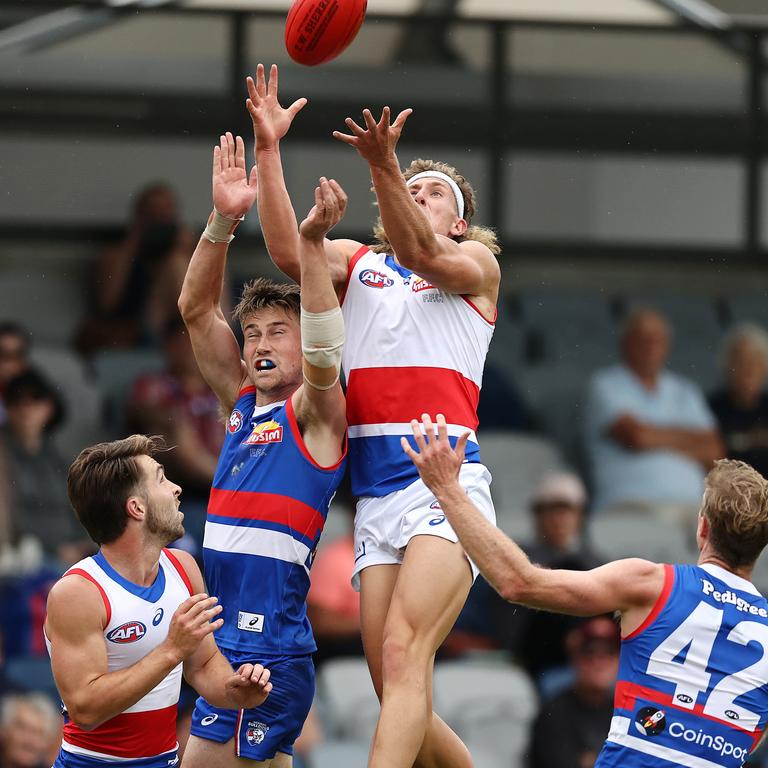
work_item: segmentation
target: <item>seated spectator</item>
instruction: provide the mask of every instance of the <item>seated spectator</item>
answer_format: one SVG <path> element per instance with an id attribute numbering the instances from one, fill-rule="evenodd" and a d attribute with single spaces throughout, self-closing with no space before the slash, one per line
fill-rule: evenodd
<path id="1" fill-rule="evenodd" d="M 184 489 L 183 502 L 186 530 L 199 545 L 202 541 L 208 497 L 224 435 L 224 425 L 220 414 L 218 400 L 206 383 L 199 371 L 184 323 L 177 312 L 170 320 L 163 335 L 163 352 L 168 365 L 163 372 L 142 375 L 134 384 L 126 407 L 129 432 L 162 435 L 173 449 L 165 455 L 163 461 L 168 471 Z"/>
<path id="2" fill-rule="evenodd" d="M 31 369 L 9 381 L 6 390 L 7 423 L 0 431 L 0 450 L 5 468 L 6 492 L 10 496 L 11 518 L 15 541 L 30 537 L 40 543 L 44 556 L 65 566 L 76 562 L 93 549 L 91 543 L 84 540 L 69 503 L 66 492 L 67 462 L 61 457 L 51 439 L 51 434 L 63 418 L 63 409 L 57 394 L 47 380 L 35 370 Z"/>
<path id="3" fill-rule="evenodd" d="M 618 670 L 620 639 L 618 625 L 611 619 L 600 615 L 588 620 L 571 631 L 568 637 L 568 653 L 574 676 L 573 684 L 549 701 L 544 703 L 533 725 L 529 750 L 529 768 L 592 768 L 600 751 L 612 719 L 614 686 Z"/>
<path id="4" fill-rule="evenodd" d="M 533 425 L 533 417 L 521 394 L 507 377 L 501 368 L 489 361 L 485 366 L 477 413 L 480 428 L 485 432 L 497 430 L 530 431 Z"/>
<path id="5" fill-rule="evenodd" d="M 52 702 L 43 694 L 12 694 L 3 699 L 0 705 L 0 768 L 47 768 L 51 765 L 57 753 L 61 735 L 61 718 Z"/>
<path id="6" fill-rule="evenodd" d="M 683 522 L 696 515 L 701 497 L 705 473 L 714 461 L 724 455 L 722 443 L 712 414 L 699 388 L 692 382 L 665 369 L 670 346 L 670 329 L 664 317 L 652 308 L 634 310 L 628 317 L 621 338 L 622 363 L 597 372 L 591 381 L 586 416 L 586 437 L 593 478 L 595 510 L 602 511 L 617 508 L 656 511 Z"/>
<path id="7" fill-rule="evenodd" d="M 565 637 L 578 620 L 564 615 L 536 611 L 506 602 L 479 576 L 452 631 L 441 648 L 441 656 L 459 656 L 471 651 L 504 649 L 531 675 L 537 685 L 545 685 L 548 674 L 560 671 L 566 665 Z M 590 547 L 584 535 L 584 514 L 587 498 L 586 490 L 579 476 L 568 472 L 553 472 L 543 477 L 531 500 L 535 537 L 533 541 L 520 544 L 532 561 L 547 567 L 586 570 L 600 565 L 603 561 Z"/>
<path id="8" fill-rule="evenodd" d="M 83 355 L 89 355 L 102 348 L 130 348 L 154 344 L 168 321 L 178 311 L 176 306 L 182 282 L 194 245 L 190 232 L 180 221 L 176 198 L 172 189 L 165 183 L 154 183 L 141 191 L 136 200 L 127 233 L 121 241 L 105 250 L 96 264 L 90 289 L 91 307 L 79 330 L 76 345 Z"/>
<path id="9" fill-rule="evenodd" d="M 363 651 L 360 630 L 360 595 L 352 588 L 350 576 L 353 570 L 355 557 L 352 524 L 354 513 L 354 504 L 340 504 L 334 503 L 329 514 L 346 515 L 349 519 L 349 529 L 347 533 L 321 546 L 313 563 L 311 573 L 311 584 L 307 599 L 307 614 L 312 626 L 318 649 L 315 655 L 315 662 L 318 666 L 327 659 L 342 656 L 363 656 Z"/>
<path id="10" fill-rule="evenodd" d="M 0 322 L 0 425 L 6 421 L 6 414 L 4 402 L 4 393 L 9 381 L 26 370 L 29 366 L 29 337 L 26 331 L 15 322 Z"/>
<path id="11" fill-rule="evenodd" d="M 768 372 L 768 333 L 758 325 L 744 324 L 734 329 L 725 342 L 724 353 L 725 386 L 711 397 L 710 404 L 718 422 L 725 444 L 728 458 L 745 461 L 762 474 L 768 477 L 768 394 L 765 389 Z"/>

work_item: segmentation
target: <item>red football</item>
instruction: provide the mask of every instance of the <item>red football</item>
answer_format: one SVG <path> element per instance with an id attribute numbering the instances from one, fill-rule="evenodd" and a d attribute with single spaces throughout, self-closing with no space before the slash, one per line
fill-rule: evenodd
<path id="1" fill-rule="evenodd" d="M 364 19 L 368 0 L 295 0 L 290 9 L 286 20 L 285 33 L 285 44 L 290 57 L 298 63 L 313 66 L 329 61 L 338 56 L 354 39 Z"/>

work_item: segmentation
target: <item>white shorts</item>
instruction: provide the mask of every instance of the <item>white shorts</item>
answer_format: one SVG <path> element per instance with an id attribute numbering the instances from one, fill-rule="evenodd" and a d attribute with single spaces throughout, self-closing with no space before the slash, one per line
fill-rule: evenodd
<path id="1" fill-rule="evenodd" d="M 355 590 L 360 590 L 360 573 L 364 568 L 374 565 L 402 563 L 406 546 L 414 536 L 427 534 L 458 542 L 458 537 L 446 519 L 435 497 L 420 478 L 409 486 L 381 497 L 362 497 L 357 504 L 354 526 L 355 564 L 352 576 L 352 585 Z M 480 463 L 468 463 L 461 466 L 460 477 L 461 485 L 485 518 L 495 525 L 496 517 L 490 490 L 491 473 Z M 470 560 L 474 580 L 479 572 L 474 563 Z"/>

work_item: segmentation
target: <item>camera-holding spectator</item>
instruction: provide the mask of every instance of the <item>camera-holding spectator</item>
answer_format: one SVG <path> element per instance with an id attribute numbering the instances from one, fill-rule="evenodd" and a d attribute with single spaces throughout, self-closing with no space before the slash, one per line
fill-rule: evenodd
<path id="1" fill-rule="evenodd" d="M 670 347 L 670 329 L 666 320 L 658 311 L 643 307 L 632 312 L 627 319 L 621 339 L 622 363 L 597 372 L 591 381 L 586 420 L 587 447 L 592 467 L 596 510 L 625 509 L 653 510 L 679 521 L 689 522 L 696 515 L 702 492 L 705 472 L 724 452 L 714 418 L 698 385 L 665 369 Z"/>
<path id="2" fill-rule="evenodd" d="M 168 322 L 163 335 L 163 351 L 168 366 L 162 372 L 143 375 L 134 383 L 127 405 L 127 419 L 129 431 L 147 434 L 161 434 L 174 449 L 165 454 L 163 461 L 169 474 L 174 476 L 184 488 L 185 528 L 199 545 L 202 539 L 207 501 L 224 435 L 224 425 L 220 414 L 218 400 L 201 375 L 182 319 L 177 312 Z"/>
<path id="3" fill-rule="evenodd" d="M 44 556 L 65 566 L 74 563 L 92 549 L 91 544 L 83 539 L 66 496 L 67 464 L 51 440 L 51 435 L 64 416 L 62 405 L 56 392 L 47 380 L 34 369 L 30 369 L 8 382 L 5 394 L 8 421 L 0 431 L 0 451 L 6 484 L 5 492 L 10 500 L 12 528 L 17 541 L 30 537 L 40 543 Z"/>
<path id="4" fill-rule="evenodd" d="M 123 239 L 103 252 L 96 265 L 91 286 L 91 310 L 81 326 L 76 343 L 82 354 L 89 355 L 102 348 L 133 348 L 154 343 L 169 320 L 177 311 L 176 305 L 183 279 L 194 245 L 190 231 L 181 223 L 175 193 L 166 183 L 155 183 L 141 190 L 136 200 L 128 230 Z"/>
<path id="5" fill-rule="evenodd" d="M 588 620 L 571 631 L 567 639 L 568 654 L 574 675 L 573 684 L 549 701 L 544 703 L 533 725 L 529 753 L 529 768 L 592 768 L 601 749 L 613 714 L 613 692 L 618 670 L 620 639 L 618 626 L 611 618 L 599 616 Z"/>
<path id="6" fill-rule="evenodd" d="M 4 400 L 6 387 L 9 381 L 29 368 L 29 337 L 26 331 L 18 324 L 11 322 L 0 322 L 0 424 L 4 423 L 6 419 Z"/>
<path id="7" fill-rule="evenodd" d="M 762 327 L 752 324 L 743 324 L 733 329 L 724 343 L 724 368 L 726 379 L 725 386 L 711 397 L 710 404 L 718 422 L 725 443 L 728 458 L 745 461 L 764 476 L 768 476 L 768 393 L 764 390 L 768 376 L 768 334 Z"/>
<path id="8" fill-rule="evenodd" d="M 54 705 L 46 695 L 34 694 L 11 694 L 4 698 L 0 704 L 0 768 L 46 768 L 52 764 L 56 754 L 61 732 L 61 718 Z"/>

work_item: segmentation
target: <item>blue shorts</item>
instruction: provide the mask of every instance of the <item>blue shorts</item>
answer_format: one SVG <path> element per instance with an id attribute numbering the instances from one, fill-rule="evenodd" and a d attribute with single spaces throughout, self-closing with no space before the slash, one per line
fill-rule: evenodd
<path id="1" fill-rule="evenodd" d="M 154 757 L 130 759 L 119 758 L 119 762 L 107 757 L 103 760 L 91 756 L 74 753 L 61 748 L 52 768 L 113 768 L 118 765 L 122 768 L 167 768 L 177 765 L 179 761 L 176 749 Z"/>
<path id="2" fill-rule="evenodd" d="M 221 649 L 235 670 L 243 663 L 259 663 L 270 669 L 273 688 L 265 702 L 257 708 L 245 710 L 232 710 L 213 707 L 202 697 L 198 697 L 192 717 L 191 735 L 224 744 L 234 738 L 235 756 L 261 761 L 272 759 L 278 751 L 292 756 L 294 743 L 300 734 L 313 701 L 315 689 L 315 671 L 311 656 L 255 656 Z"/>

